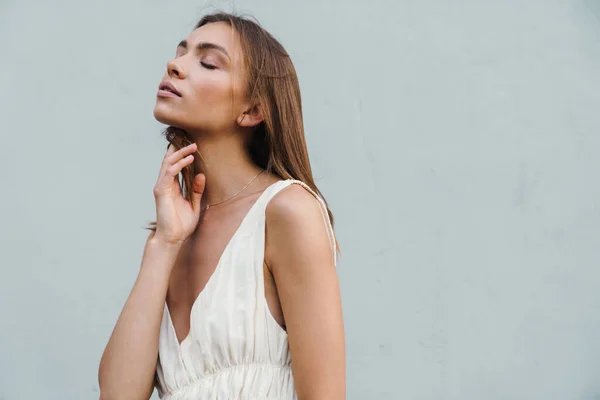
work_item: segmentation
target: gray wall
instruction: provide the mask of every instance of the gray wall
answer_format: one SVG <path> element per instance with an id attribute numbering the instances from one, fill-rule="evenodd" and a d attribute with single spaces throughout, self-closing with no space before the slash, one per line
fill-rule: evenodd
<path id="1" fill-rule="evenodd" d="M 235 1 L 236 10 L 252 13 L 286 45 L 296 63 L 302 86 L 308 141 L 317 178 L 334 211 L 343 254 L 339 268 L 347 331 L 349 399 L 480 400 L 511 399 L 600 399 L 600 160 L 597 155 L 600 144 L 600 2 L 596 0 L 416 1 Z M 152 190 L 164 148 L 159 125 L 151 118 L 155 92 L 166 61 L 202 12 L 214 10 L 201 1 L 0 1 L 0 119 L 2 126 L 0 252 L 0 399 L 97 399 L 97 364 L 137 272 L 146 232 L 140 228 L 154 217 Z M 210 3 L 228 11 L 231 3 Z"/>

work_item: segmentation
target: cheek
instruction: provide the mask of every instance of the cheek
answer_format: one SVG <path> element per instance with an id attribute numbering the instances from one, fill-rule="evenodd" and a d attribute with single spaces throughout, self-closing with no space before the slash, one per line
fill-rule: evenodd
<path id="1" fill-rule="evenodd" d="M 232 94 L 232 88 L 227 76 L 224 74 L 221 76 L 207 76 L 192 83 L 196 101 L 205 107 L 220 106 L 222 107 L 224 102 L 231 104 Z"/>
<path id="2" fill-rule="evenodd" d="M 194 101 L 188 104 L 192 107 L 187 110 L 197 126 L 206 125 L 216 129 L 220 129 L 235 123 L 237 117 L 241 111 L 240 98 L 240 94 L 237 85 L 234 87 L 231 81 L 231 75 L 223 73 L 215 73 L 208 76 L 204 76 L 192 82 L 194 94 Z"/>

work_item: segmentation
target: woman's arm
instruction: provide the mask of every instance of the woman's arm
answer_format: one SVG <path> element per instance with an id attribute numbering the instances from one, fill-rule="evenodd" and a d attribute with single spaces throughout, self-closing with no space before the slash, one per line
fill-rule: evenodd
<path id="1" fill-rule="evenodd" d="M 121 399 L 149 399 L 153 390 L 153 380 L 157 363 L 159 330 L 163 314 L 170 273 L 175 263 L 181 244 L 170 243 L 156 238 L 153 232 L 147 240 L 138 277 L 119 317 L 100 362 L 99 372 L 100 400 Z"/>
<path id="2" fill-rule="evenodd" d="M 158 342 L 160 328 L 170 276 L 182 246 L 186 239 L 195 229 L 199 219 L 201 199 L 206 180 L 204 174 L 197 174 L 193 181 L 193 190 L 190 202 L 183 197 L 178 177 L 182 169 L 193 162 L 197 145 L 193 143 L 179 150 L 175 150 L 175 146 L 170 145 L 163 159 L 157 182 L 153 190 L 156 205 L 157 217 L 155 229 L 148 237 L 138 277 L 118 320 L 100 362 L 98 379 L 101 393 L 100 400 L 124 399 L 131 400 L 142 399 L 147 400 L 152 392 L 158 354 Z"/>
<path id="3" fill-rule="evenodd" d="M 281 304 L 288 333 L 296 391 L 301 400 L 333 399 L 338 400 L 345 399 L 345 342 L 340 293 L 333 253 L 319 203 L 314 196 L 298 185 L 292 185 L 274 197 L 267 207 L 267 242 L 265 259 L 273 274 Z"/>

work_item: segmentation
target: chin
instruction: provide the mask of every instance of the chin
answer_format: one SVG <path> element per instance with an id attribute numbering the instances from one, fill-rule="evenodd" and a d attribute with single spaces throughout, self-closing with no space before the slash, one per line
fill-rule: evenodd
<path id="1" fill-rule="evenodd" d="M 154 118 L 159 122 L 165 125 L 183 130 L 187 132 L 202 131 L 203 129 L 201 124 L 198 124 L 198 121 L 190 120 L 189 115 L 185 112 L 179 110 L 175 110 L 171 107 L 169 107 L 165 104 L 158 103 L 155 107 L 153 113 Z"/>
<path id="2" fill-rule="evenodd" d="M 165 107 L 163 105 L 157 104 L 154 109 L 153 115 L 156 120 L 161 123 L 167 125 L 176 127 L 180 127 L 181 123 L 172 110 Z"/>

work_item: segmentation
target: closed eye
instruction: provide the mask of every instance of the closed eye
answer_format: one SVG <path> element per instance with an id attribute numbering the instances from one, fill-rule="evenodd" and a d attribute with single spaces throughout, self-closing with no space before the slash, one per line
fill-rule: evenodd
<path id="1" fill-rule="evenodd" d="M 215 65 L 208 64 L 204 62 L 201 61 L 200 64 L 205 68 L 211 70 L 213 70 L 217 68 Z"/>

